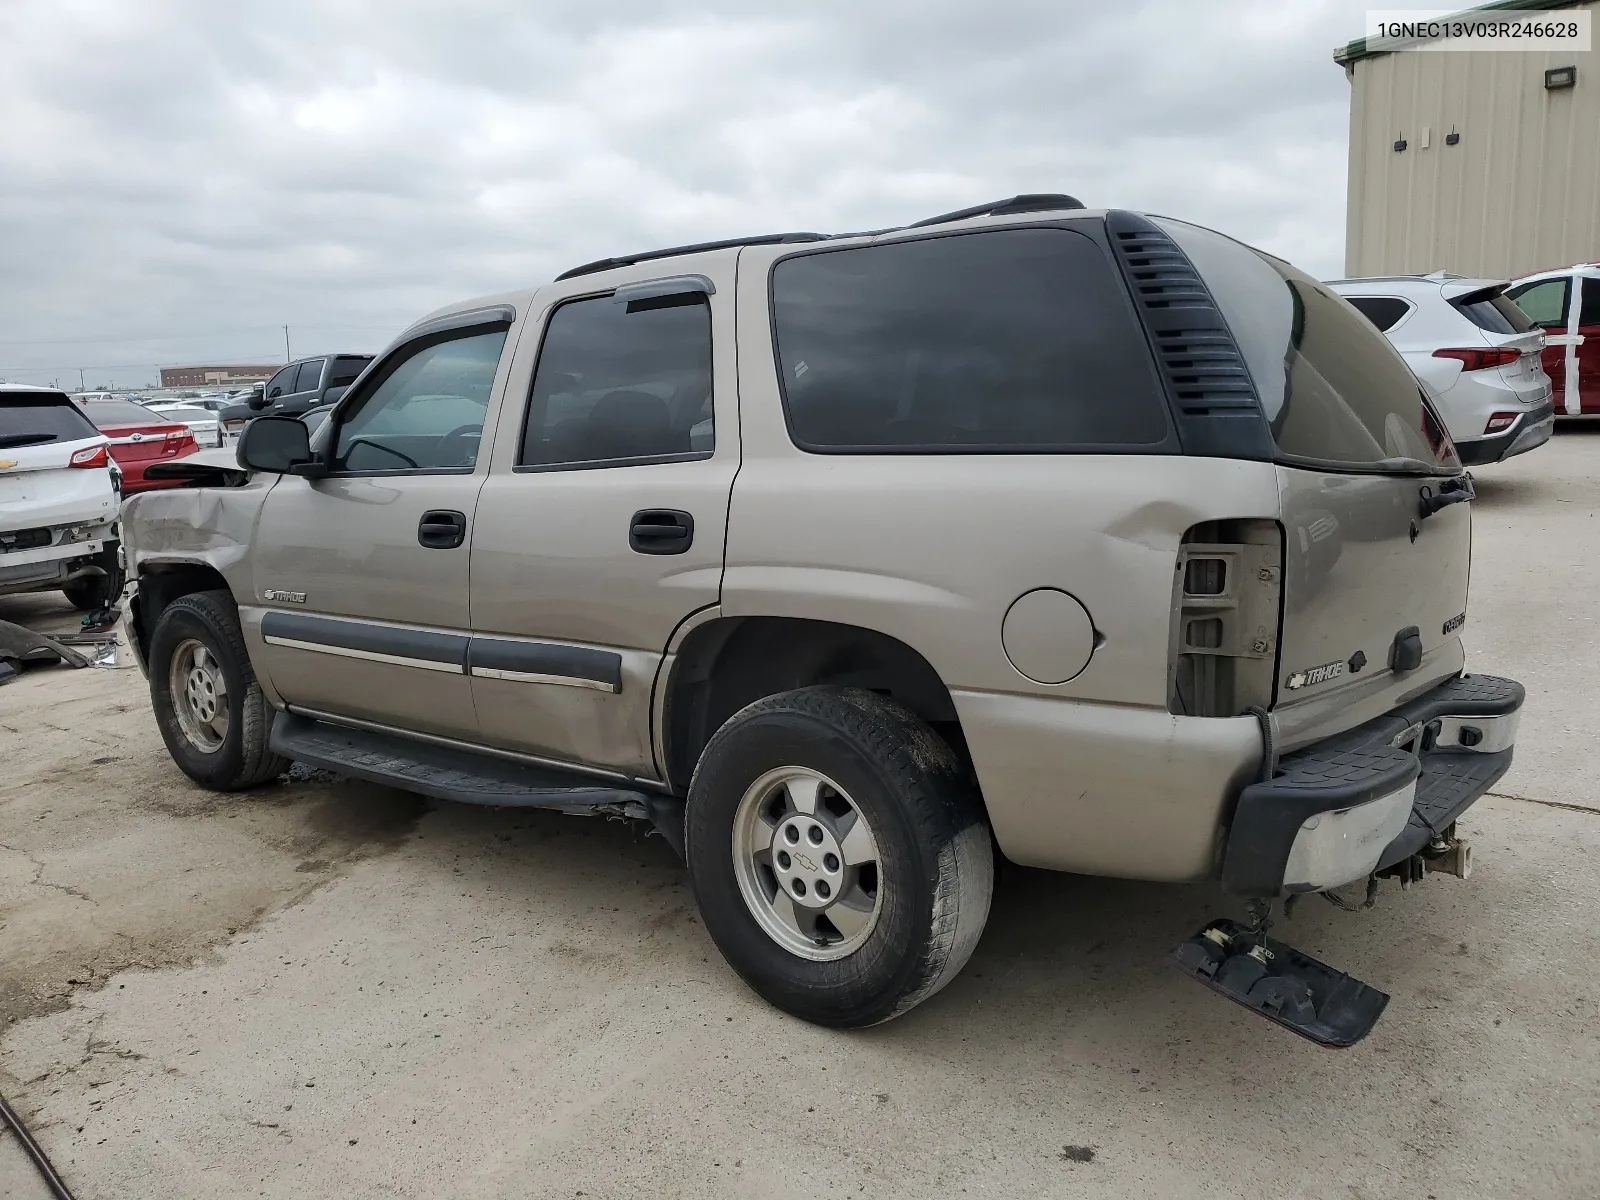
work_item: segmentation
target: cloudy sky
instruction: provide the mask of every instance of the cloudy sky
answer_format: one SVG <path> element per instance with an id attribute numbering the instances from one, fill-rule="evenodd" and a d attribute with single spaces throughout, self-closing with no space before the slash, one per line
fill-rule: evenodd
<path id="1" fill-rule="evenodd" d="M 426 0 L 0 0 L 6 83 L 0 89 L 0 379 L 122 385 L 151 381 L 158 363 L 283 360 L 285 323 L 293 353 L 372 349 L 428 308 L 477 293 L 541 282 L 577 262 L 629 250 L 771 230 L 835 231 L 892 225 L 1020 191 L 1068 191 L 1089 203 L 1159 211 L 1209 224 L 1328 276 L 1342 268 L 1348 86 L 1330 50 L 1361 33 L 1366 0 L 816 0 L 778 5 L 761 0 Z"/>

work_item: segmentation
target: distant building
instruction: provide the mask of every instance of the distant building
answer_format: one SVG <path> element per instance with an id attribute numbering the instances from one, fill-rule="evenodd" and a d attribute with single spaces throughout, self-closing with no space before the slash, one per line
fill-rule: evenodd
<path id="1" fill-rule="evenodd" d="M 1600 257 L 1600 53 L 1567 51 L 1447 52 L 1403 50 L 1408 43 L 1361 38 L 1333 52 L 1351 86 L 1346 254 L 1345 271 L 1348 276 L 1425 273 L 1440 269 L 1475 277 L 1512 278 Z M 1522 9 L 1600 12 L 1600 0 L 1502 0 L 1473 11 L 1472 16 L 1516 19 Z"/>
<path id="2" fill-rule="evenodd" d="M 226 386 L 246 386 L 268 379 L 283 364 L 190 365 L 160 368 L 160 386 L 164 388 Z"/>

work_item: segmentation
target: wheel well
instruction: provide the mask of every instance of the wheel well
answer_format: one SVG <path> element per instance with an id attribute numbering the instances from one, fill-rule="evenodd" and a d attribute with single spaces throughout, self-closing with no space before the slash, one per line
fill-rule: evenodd
<path id="1" fill-rule="evenodd" d="M 686 790 L 701 752 L 719 727 L 738 710 L 761 698 L 798 688 L 822 684 L 859 687 L 894 698 L 922 718 L 952 746 L 977 784 L 951 695 L 935 669 L 918 651 L 893 637 L 857 626 L 792 618 L 752 617 L 719 619 L 693 630 L 677 653 L 664 707 L 667 778 L 677 790 Z"/>
<path id="2" fill-rule="evenodd" d="M 158 563 L 145 566 L 140 570 L 136 596 L 135 631 L 138 637 L 141 652 L 147 660 L 150 636 L 162 611 L 174 601 L 182 596 L 199 592 L 217 590 L 229 591 L 227 582 L 217 569 L 204 564 L 186 563 Z"/>

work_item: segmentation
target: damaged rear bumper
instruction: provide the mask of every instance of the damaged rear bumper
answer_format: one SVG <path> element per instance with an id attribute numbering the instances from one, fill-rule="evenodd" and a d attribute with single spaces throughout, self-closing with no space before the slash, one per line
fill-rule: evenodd
<path id="1" fill-rule="evenodd" d="M 1515 681 L 1489 676 L 1464 675 L 1451 679 L 1381 717 L 1282 758 L 1271 780 L 1250 785 L 1241 792 L 1227 839 L 1222 875 L 1224 889 L 1238 895 L 1263 898 L 1335 888 L 1407 860 L 1442 841 L 1451 824 L 1509 769 L 1525 690 Z"/>

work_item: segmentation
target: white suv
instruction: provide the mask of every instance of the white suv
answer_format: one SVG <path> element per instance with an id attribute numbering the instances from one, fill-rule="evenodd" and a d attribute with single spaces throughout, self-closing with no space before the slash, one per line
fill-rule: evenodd
<path id="1" fill-rule="evenodd" d="M 1425 386 L 1458 449 L 1461 461 L 1468 465 L 1495 463 L 1539 446 L 1549 439 L 1555 425 L 1551 383 L 1540 362 L 1545 336 L 1505 294 L 1507 281 L 1470 279 L 1439 272 L 1430 275 L 1364 278 L 1333 281 L 1326 286 L 1345 298 L 1382 330 Z"/>
<path id="2" fill-rule="evenodd" d="M 60 589 L 76 607 L 87 612 L 114 602 L 121 589 L 117 534 L 120 494 L 106 439 L 64 393 L 39 387 L 0 384 L 0 594 Z"/>

